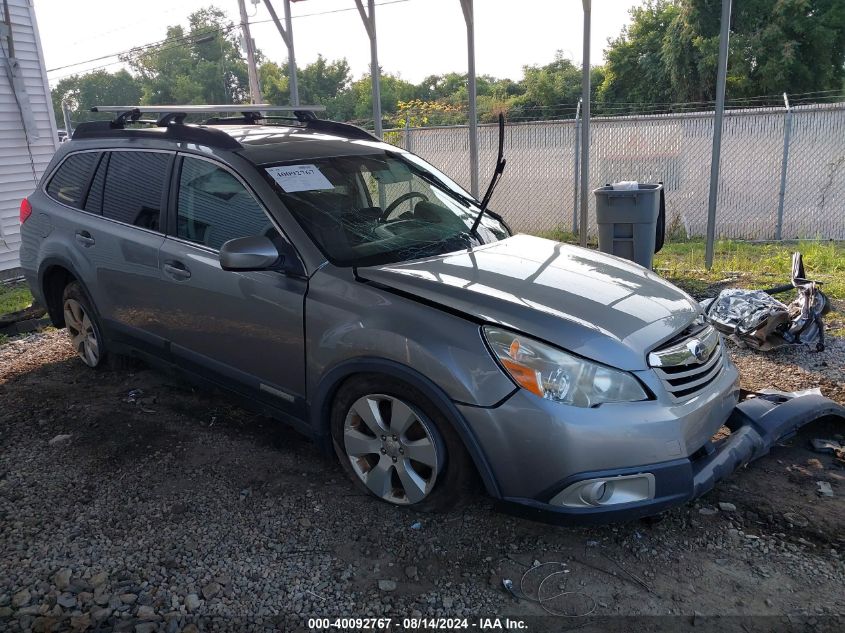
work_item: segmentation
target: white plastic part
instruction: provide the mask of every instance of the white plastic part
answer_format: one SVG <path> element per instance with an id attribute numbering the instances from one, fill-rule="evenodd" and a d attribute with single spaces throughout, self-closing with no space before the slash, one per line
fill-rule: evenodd
<path id="1" fill-rule="evenodd" d="M 638 473 L 638 474 L 592 479 L 577 482 L 567 487 L 552 498 L 550 504 L 566 507 L 581 508 L 617 505 L 642 501 L 653 499 L 655 494 L 655 479 L 653 473 Z"/>

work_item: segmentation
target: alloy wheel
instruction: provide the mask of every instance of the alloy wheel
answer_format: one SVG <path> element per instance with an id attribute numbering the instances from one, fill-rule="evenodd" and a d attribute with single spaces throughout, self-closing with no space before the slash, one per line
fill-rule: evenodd
<path id="1" fill-rule="evenodd" d="M 69 337 L 72 345 L 83 362 L 90 367 L 96 367 L 100 358 L 100 347 L 96 329 L 85 307 L 77 299 L 67 298 L 64 303 L 63 309 L 65 322 Z"/>
<path id="2" fill-rule="evenodd" d="M 380 394 L 371 394 L 354 401 L 346 416 L 343 431 L 344 449 L 355 473 L 369 490 L 378 497 L 391 503 L 404 505 L 417 503 L 426 498 L 433 488 L 442 465 L 442 457 L 435 441 L 436 433 L 431 422 L 404 401 L 391 396 Z"/>

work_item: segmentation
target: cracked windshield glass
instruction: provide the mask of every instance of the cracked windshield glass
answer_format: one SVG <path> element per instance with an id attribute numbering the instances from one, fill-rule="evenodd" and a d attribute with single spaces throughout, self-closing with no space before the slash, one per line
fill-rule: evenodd
<path id="1" fill-rule="evenodd" d="M 506 238 L 511 233 L 498 217 L 487 210 L 474 234 L 470 231 L 481 208 L 453 181 L 417 157 L 405 153 L 381 152 L 375 154 L 321 158 L 264 167 L 285 205 L 330 260 L 337 265 L 372 265 L 412 260 L 460 250 Z"/>

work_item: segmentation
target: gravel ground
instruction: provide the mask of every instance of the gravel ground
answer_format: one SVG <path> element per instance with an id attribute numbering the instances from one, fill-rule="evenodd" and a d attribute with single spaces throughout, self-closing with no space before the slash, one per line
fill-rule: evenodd
<path id="1" fill-rule="evenodd" d="M 559 630 L 586 625 L 606 630 L 621 620 L 628 631 L 713 623 L 707 616 L 754 616 L 755 620 L 719 618 L 717 630 L 755 630 L 751 624 L 763 621 L 771 631 L 799 625 L 834 631 L 845 626 L 845 532 L 845 464 L 808 450 L 808 438 L 842 435 L 845 430 L 817 425 L 725 481 L 704 498 L 652 521 L 594 528 L 553 527 L 498 514 L 480 493 L 466 508 L 436 517 L 388 506 L 358 494 L 336 465 L 294 432 L 234 405 L 223 395 L 200 391 L 151 370 L 91 372 L 74 357 L 61 332 L 48 332 L 0 345 L 0 631 L 85 631 L 305 630 L 312 616 L 468 617 L 524 618 L 531 630 Z M 835 338 L 825 353 L 811 354 L 795 349 L 764 355 L 733 349 L 746 389 L 821 387 L 825 394 L 845 403 L 845 342 Z M 543 596 L 566 593 L 543 604 L 574 617 L 551 616 L 536 601 L 515 599 L 501 587 L 504 578 L 518 586 L 525 573 L 523 590 L 536 597 L 541 579 Z M 820 496 L 818 481 L 829 485 L 834 497 Z"/>

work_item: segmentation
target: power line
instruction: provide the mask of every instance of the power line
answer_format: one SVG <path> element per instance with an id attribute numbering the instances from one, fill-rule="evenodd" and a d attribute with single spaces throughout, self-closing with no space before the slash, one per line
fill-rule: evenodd
<path id="1" fill-rule="evenodd" d="M 166 38 L 113 53 L 53 68 L 47 69 L 47 73 L 83 65 L 89 63 L 108 59 L 136 51 L 178 41 L 185 41 L 198 36 L 195 32 L 179 36 Z M 340 13 L 352 11 L 357 11 L 357 7 L 353 7 L 299 15 L 292 18 L 295 19 Z M 222 32 L 228 32 L 240 25 L 228 25 L 224 27 L 212 28 L 202 32 L 201 36 Z M 386 0 L 375 5 L 384 6 L 408 2 L 411 0 Z M 272 18 L 262 20 L 250 21 L 246 23 L 250 25 L 262 24 L 272 22 Z M 116 61 L 84 72 L 86 72 L 110 66 L 122 62 Z M 61 79 L 78 73 L 72 73 L 55 79 Z"/>

